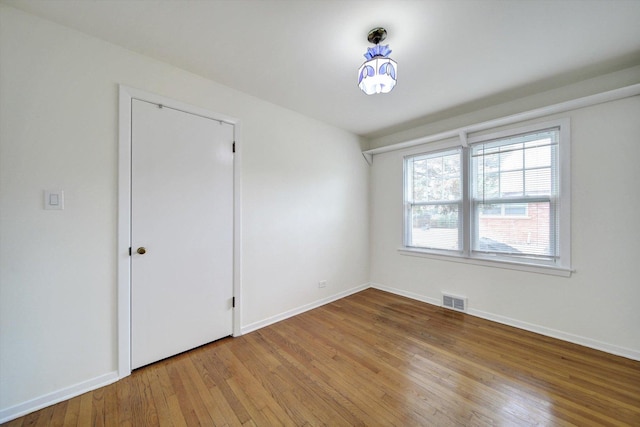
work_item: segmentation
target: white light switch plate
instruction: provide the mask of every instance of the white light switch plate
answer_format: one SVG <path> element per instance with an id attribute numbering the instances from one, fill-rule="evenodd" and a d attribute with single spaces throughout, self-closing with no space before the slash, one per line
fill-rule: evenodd
<path id="1" fill-rule="evenodd" d="M 64 210 L 64 190 L 44 190 L 44 210 Z"/>

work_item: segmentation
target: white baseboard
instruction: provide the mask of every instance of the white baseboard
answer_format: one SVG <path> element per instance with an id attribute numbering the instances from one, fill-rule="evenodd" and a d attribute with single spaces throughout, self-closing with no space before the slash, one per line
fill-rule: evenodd
<path id="1" fill-rule="evenodd" d="M 569 342 L 623 357 L 638 361 L 640 361 L 640 351 L 634 350 L 595 340 L 585 337 L 561 331 L 503 316 L 474 309 L 469 309 L 467 314 L 510 326 Z M 371 282 L 370 287 L 438 306 L 442 305 L 440 300 L 391 287 Z"/>
<path id="2" fill-rule="evenodd" d="M 612 354 L 635 360 L 640 361 L 640 351 L 638 351 L 595 340 L 590 338 L 533 324 L 502 316 L 473 309 L 469 309 L 468 314 L 492 321 L 532 332 L 580 345 Z"/>
<path id="3" fill-rule="evenodd" d="M 347 290 L 308 304 L 265 319 L 242 327 L 241 330 L 242 334 L 248 333 L 270 325 L 294 316 L 305 312 L 329 303 L 369 288 L 371 284 L 367 283 Z"/>
<path id="4" fill-rule="evenodd" d="M 96 389 L 113 383 L 119 379 L 117 371 L 114 371 L 76 384 L 44 395 L 19 404 L 2 410 L 0 410 L 0 424 L 28 414 L 38 410 Z"/>

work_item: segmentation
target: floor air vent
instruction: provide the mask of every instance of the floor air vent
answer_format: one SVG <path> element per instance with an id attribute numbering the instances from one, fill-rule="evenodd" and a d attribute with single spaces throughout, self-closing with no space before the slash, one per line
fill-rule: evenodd
<path id="1" fill-rule="evenodd" d="M 442 305 L 443 307 L 455 310 L 457 311 L 466 312 L 467 308 L 467 299 L 463 297 L 455 296 L 451 295 L 443 294 Z"/>

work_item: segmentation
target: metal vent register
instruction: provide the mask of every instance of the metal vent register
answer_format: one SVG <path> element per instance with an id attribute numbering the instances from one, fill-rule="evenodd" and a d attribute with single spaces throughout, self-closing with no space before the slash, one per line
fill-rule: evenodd
<path id="1" fill-rule="evenodd" d="M 466 312 L 467 306 L 467 302 L 466 298 L 451 295 L 443 294 L 442 305 L 443 307 L 455 310 L 457 311 Z"/>

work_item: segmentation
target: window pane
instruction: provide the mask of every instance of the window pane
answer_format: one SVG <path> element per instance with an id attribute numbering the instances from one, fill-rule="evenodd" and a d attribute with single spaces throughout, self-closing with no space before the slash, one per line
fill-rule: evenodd
<path id="1" fill-rule="evenodd" d="M 510 203 L 508 204 L 480 204 L 478 208 L 480 216 L 527 216 L 527 203 Z"/>
<path id="2" fill-rule="evenodd" d="M 491 215 L 493 216 L 498 215 L 502 215 L 501 206 L 502 205 L 496 204 L 481 204 L 483 205 L 479 205 L 479 211 L 480 215 Z"/>
<path id="3" fill-rule="evenodd" d="M 427 180 L 426 169 L 427 159 L 415 160 L 415 159 L 409 162 L 409 166 L 411 171 L 412 186 L 411 191 L 412 199 L 415 201 L 426 201 Z"/>
<path id="4" fill-rule="evenodd" d="M 516 151 L 508 151 L 500 154 L 500 168 L 502 171 L 515 170 L 521 170 L 523 167 L 523 157 L 521 149 Z"/>
<path id="5" fill-rule="evenodd" d="M 411 207 L 411 216 L 410 245 L 414 247 L 449 250 L 459 250 L 459 204 L 443 204 L 441 205 L 415 206 Z"/>
<path id="6" fill-rule="evenodd" d="M 472 193 L 475 200 L 496 199 L 529 196 L 552 195 L 556 193 L 552 176 L 552 168 L 556 166 L 558 130 L 554 129 L 536 133 L 520 135 L 500 140 L 496 140 L 474 145 L 472 149 L 473 180 Z"/>
<path id="7" fill-rule="evenodd" d="M 505 172 L 501 174 L 500 179 L 500 197 L 512 197 L 521 196 L 523 193 L 523 187 L 524 181 L 522 171 L 515 171 L 513 172 Z"/>
<path id="8" fill-rule="evenodd" d="M 498 198 L 500 193 L 499 178 L 500 177 L 499 173 L 484 173 L 486 174 L 479 173 L 476 179 L 476 197 L 480 199 L 485 198 Z"/>
<path id="9" fill-rule="evenodd" d="M 452 201 L 461 200 L 461 183 L 459 175 L 454 177 L 446 178 L 443 183 L 443 200 Z"/>
<path id="10" fill-rule="evenodd" d="M 460 150 L 455 150 L 428 156 L 422 156 L 408 160 L 407 164 L 409 168 L 408 172 L 410 175 L 412 186 L 409 193 L 412 197 L 411 202 L 418 203 L 425 202 L 456 201 L 460 200 L 462 196 L 461 181 L 461 157 Z"/>
<path id="11" fill-rule="evenodd" d="M 507 216 L 526 216 L 527 214 L 527 204 L 508 204 L 504 206 L 504 215 Z"/>
<path id="12" fill-rule="evenodd" d="M 427 201 L 438 201 L 443 200 L 443 185 L 442 178 L 441 159 L 434 161 L 433 159 L 428 162 L 428 184 Z"/>
<path id="13" fill-rule="evenodd" d="M 480 252 L 551 257 L 555 255 L 555 249 L 551 239 L 550 202 L 538 203 L 496 204 L 488 205 L 478 204 L 476 209 L 478 221 L 477 227 L 478 231 L 477 236 L 473 244 L 473 250 Z M 489 212 L 504 212 L 504 216 L 495 216 L 485 215 Z"/>
<path id="14" fill-rule="evenodd" d="M 525 158 L 525 166 L 528 170 L 530 168 L 543 167 L 549 167 L 551 164 L 551 146 L 542 146 L 540 147 L 532 148 L 524 150 Z"/>
<path id="15" fill-rule="evenodd" d="M 443 157 L 444 171 L 445 174 L 454 174 L 459 175 L 460 171 L 460 157 L 456 152 L 455 154 L 449 155 Z"/>
<path id="16" fill-rule="evenodd" d="M 550 195 L 552 194 L 551 181 L 551 171 L 549 168 L 528 170 L 525 172 L 526 188 L 526 196 Z"/>

